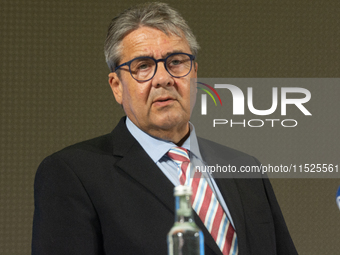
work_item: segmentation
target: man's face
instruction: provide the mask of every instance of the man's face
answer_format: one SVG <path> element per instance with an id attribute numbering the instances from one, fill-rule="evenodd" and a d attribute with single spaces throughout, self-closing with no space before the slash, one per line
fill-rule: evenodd
<path id="1" fill-rule="evenodd" d="M 197 63 L 193 64 L 191 71 L 187 76 L 180 78 L 174 78 L 167 72 L 164 66 L 164 62 L 159 62 L 155 76 L 151 80 L 144 82 L 139 82 L 132 78 L 127 66 L 120 67 L 120 79 L 116 73 L 110 73 L 109 82 L 114 94 L 116 101 L 123 106 L 125 112 L 132 122 L 143 131 L 153 136 L 178 143 L 189 131 L 188 122 L 190 118 L 191 110 L 194 104 L 196 96 L 196 88 L 194 84 L 190 88 L 190 78 L 197 78 Z M 170 54 L 175 52 L 192 53 L 186 39 L 173 35 L 168 36 L 159 30 L 148 27 L 142 27 L 125 36 L 121 43 L 122 48 L 120 65 L 134 58 L 141 56 L 148 56 L 157 59 L 165 58 Z"/>

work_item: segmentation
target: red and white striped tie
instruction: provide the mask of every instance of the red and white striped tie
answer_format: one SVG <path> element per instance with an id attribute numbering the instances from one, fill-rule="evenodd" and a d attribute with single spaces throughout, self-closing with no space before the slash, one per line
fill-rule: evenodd
<path id="1" fill-rule="evenodd" d="M 167 154 L 178 166 L 178 174 L 181 185 L 187 185 L 192 187 L 193 194 L 192 197 L 192 206 L 210 233 L 224 255 L 237 255 L 238 253 L 237 238 L 236 233 L 233 227 L 205 178 L 201 176 L 201 172 L 195 172 L 193 178 L 190 178 L 191 165 L 187 150 L 181 147 L 172 147 Z"/>

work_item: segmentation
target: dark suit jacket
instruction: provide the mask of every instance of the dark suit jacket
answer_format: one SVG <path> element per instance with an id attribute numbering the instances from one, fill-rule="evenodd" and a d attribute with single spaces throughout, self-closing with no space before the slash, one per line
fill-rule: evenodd
<path id="1" fill-rule="evenodd" d="M 165 176 L 128 131 L 123 118 L 114 130 L 110 134 L 71 146 L 46 158 L 38 168 L 35 181 L 35 205 L 32 246 L 32 254 L 42 254 L 46 255 L 59 254 L 167 254 L 166 236 L 174 222 L 174 208 L 173 185 Z M 227 179 L 216 179 L 217 184 L 229 208 L 238 235 L 239 255 L 251 254 L 261 255 L 276 254 L 297 254 L 268 179 Z M 253 157 L 206 140 L 198 139 L 202 156 L 207 163 L 225 165 L 231 164 L 238 165 L 257 165 L 258 163 Z M 196 224 L 203 230 L 205 238 L 205 254 L 221 254 L 218 247 L 196 214 L 195 215 Z"/>

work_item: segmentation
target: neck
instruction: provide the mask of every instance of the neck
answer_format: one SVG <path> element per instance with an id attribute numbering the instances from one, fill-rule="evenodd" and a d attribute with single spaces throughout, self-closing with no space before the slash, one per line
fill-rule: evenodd
<path id="1" fill-rule="evenodd" d="M 164 140 L 170 141 L 177 145 L 177 146 L 181 146 L 187 140 L 190 135 L 190 132 L 189 123 L 187 123 L 186 127 L 182 129 L 170 130 L 151 130 L 150 132 L 146 132 L 150 135 Z"/>
<path id="2" fill-rule="evenodd" d="M 177 208 L 175 214 L 175 222 L 183 223 L 186 222 L 194 222 L 193 217 L 191 206 L 191 196 L 189 195 L 180 195 L 182 196 L 178 196 L 175 198 L 176 208 Z"/>

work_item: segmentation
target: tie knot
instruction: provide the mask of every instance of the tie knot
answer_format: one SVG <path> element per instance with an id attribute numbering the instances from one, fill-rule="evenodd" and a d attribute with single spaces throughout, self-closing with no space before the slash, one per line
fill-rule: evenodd
<path id="1" fill-rule="evenodd" d="M 188 154 L 188 150 L 184 148 L 180 147 L 174 147 L 170 149 L 167 154 L 171 159 L 177 162 L 190 162 L 190 160 Z"/>

